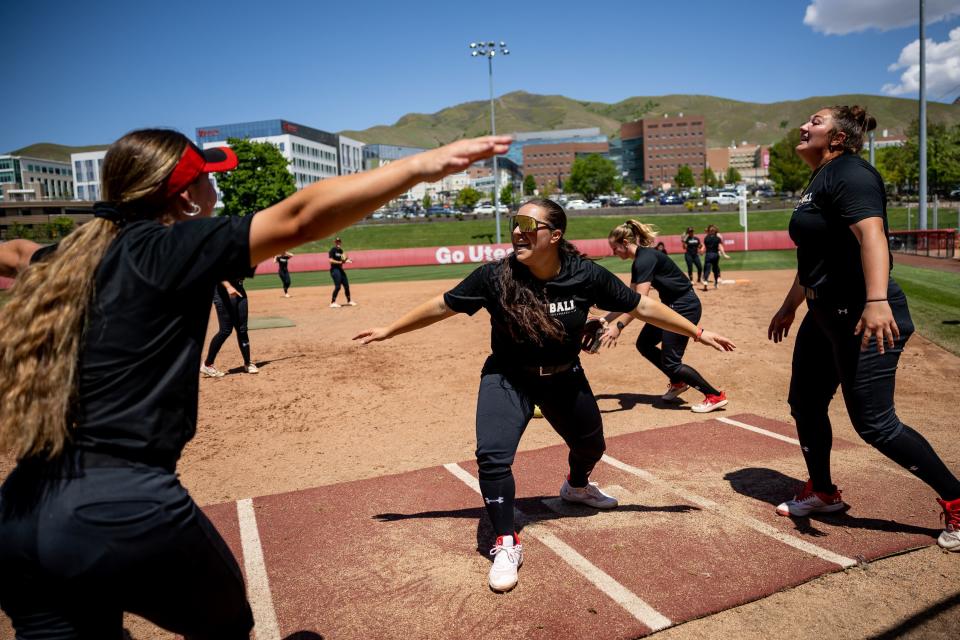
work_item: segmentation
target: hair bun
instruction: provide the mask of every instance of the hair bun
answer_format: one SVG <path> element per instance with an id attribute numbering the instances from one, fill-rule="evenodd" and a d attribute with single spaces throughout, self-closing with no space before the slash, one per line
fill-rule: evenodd
<path id="1" fill-rule="evenodd" d="M 849 108 L 850 113 L 863 131 L 870 131 L 876 128 L 877 123 L 875 118 L 869 115 L 865 109 L 859 105 L 854 105 Z"/>

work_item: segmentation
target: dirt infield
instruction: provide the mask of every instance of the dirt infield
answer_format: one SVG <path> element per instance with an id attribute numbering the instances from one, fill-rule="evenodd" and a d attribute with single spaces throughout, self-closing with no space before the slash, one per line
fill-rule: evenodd
<path id="1" fill-rule="evenodd" d="M 293 298 L 282 298 L 278 290 L 250 291 L 251 317 L 289 318 L 296 326 L 252 331 L 251 347 L 260 375 L 239 374 L 240 356 L 232 340 L 224 346 L 217 364 L 233 370 L 226 378 L 201 380 L 199 434 L 187 448 L 179 469 L 184 483 L 203 506 L 421 470 L 471 458 L 475 446 L 473 413 L 480 366 L 488 352 L 489 320 L 484 311 L 471 318 L 460 315 L 431 328 L 362 348 L 349 340 L 357 330 L 387 322 L 423 300 L 450 287 L 451 281 L 353 286 L 357 307 L 328 308 L 330 288 L 292 289 Z M 657 633 L 657 638 L 890 637 L 904 633 L 918 637 L 948 637 L 960 624 L 960 556 L 929 548 L 868 563 Z M 692 345 L 686 359 L 732 399 L 725 415 L 752 414 L 791 423 L 785 400 L 792 340 L 776 346 L 766 340 L 766 326 L 793 276 L 787 272 L 724 273 L 738 283 L 703 293 L 704 326 L 723 332 L 738 343 L 738 352 L 724 355 Z M 583 360 L 604 415 L 606 433 L 612 437 L 689 423 L 696 417 L 685 406 L 656 403 L 666 384 L 661 375 L 635 352 L 631 328 L 617 348 Z M 901 362 L 896 408 L 903 419 L 926 436 L 952 469 L 960 472 L 960 454 L 954 388 L 960 378 L 960 360 L 918 336 L 912 340 Z M 672 471 L 695 494 L 710 496 L 715 479 L 705 451 L 685 457 L 691 443 L 677 441 L 674 448 L 645 453 L 670 462 Z M 845 467 L 853 478 L 863 465 L 882 463 L 879 455 L 866 447 L 838 448 L 833 472 L 840 487 L 861 500 L 884 501 L 886 496 L 844 485 Z M 561 443 L 544 421 L 533 421 L 520 446 L 525 452 Z M 836 437 L 858 444 L 839 398 L 831 413 Z M 925 527 L 938 528 L 938 509 L 932 495 L 911 505 Z M 132 617 L 126 625 L 136 640 L 170 636 Z M 686 549 L 709 551 L 716 539 L 706 527 Z M 433 563 L 429 548 L 392 542 L 401 551 Z M 449 577 L 461 589 L 476 588 L 477 579 L 451 568 Z M 794 479 L 803 471 L 799 451 L 794 460 L 775 470 Z M 418 505 L 421 510 L 441 509 L 450 496 L 438 496 L 434 507 L 427 492 Z M 701 448 L 709 450 L 711 438 L 723 449 L 723 438 L 705 431 Z M 836 538 L 847 536 L 842 525 L 825 533 Z M 473 547 L 477 540 L 458 540 L 450 545 Z M 869 514 L 883 514 L 877 504 L 869 504 Z M 0 639 L 13 634 L 0 623 Z M 11 463 L 2 461 L 0 471 L 5 476 Z M 524 476 L 518 471 L 518 484 L 523 492 Z M 645 544 L 640 538 L 622 544 Z M 684 398 L 699 400 L 691 390 Z M 428 537 L 442 545 L 442 536 Z"/>

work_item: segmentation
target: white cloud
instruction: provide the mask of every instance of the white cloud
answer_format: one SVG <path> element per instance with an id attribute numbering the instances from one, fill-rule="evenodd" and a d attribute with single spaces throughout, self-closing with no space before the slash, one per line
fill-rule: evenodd
<path id="1" fill-rule="evenodd" d="M 946 93 L 953 93 L 960 85 L 960 26 L 950 31 L 948 40 L 939 43 L 930 39 L 926 40 L 926 83 L 928 95 L 935 100 Z M 889 83 L 882 87 L 883 94 L 892 95 L 901 95 L 917 92 L 919 88 L 919 38 L 904 47 L 897 62 L 887 67 L 890 72 L 902 70 L 899 84 Z"/>
<path id="2" fill-rule="evenodd" d="M 872 29 L 883 31 L 919 24 L 919 0 L 812 0 L 805 11 L 804 24 L 819 32 L 829 35 L 842 35 Z M 931 24 L 952 16 L 960 15 L 960 4 L 955 0 L 926 0 L 925 11 L 926 24 Z"/>

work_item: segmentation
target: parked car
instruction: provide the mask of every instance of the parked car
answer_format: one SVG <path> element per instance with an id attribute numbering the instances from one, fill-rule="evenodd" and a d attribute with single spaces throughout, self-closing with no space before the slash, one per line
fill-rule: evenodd
<path id="1" fill-rule="evenodd" d="M 739 203 L 739 198 L 738 194 L 734 192 L 724 191 L 725 192 L 720 192 L 715 196 L 710 196 L 707 198 L 707 202 L 712 203 L 716 203 L 720 205 L 735 204 Z"/>
<path id="2" fill-rule="evenodd" d="M 584 200 L 580 199 L 576 199 L 570 200 L 566 203 L 566 209 L 585 209 L 590 208 Z"/>
<path id="3" fill-rule="evenodd" d="M 643 201 L 639 202 L 633 199 L 625 197 L 621 197 L 611 201 L 611 205 L 620 207 L 627 206 L 643 206 Z"/>
<path id="4" fill-rule="evenodd" d="M 602 208 L 603 204 L 600 200 L 593 200 L 586 203 L 586 209 L 598 209 Z"/>
<path id="5" fill-rule="evenodd" d="M 659 203 L 662 205 L 671 205 L 684 204 L 685 200 L 682 196 L 672 193 L 668 193 L 660 197 Z"/>

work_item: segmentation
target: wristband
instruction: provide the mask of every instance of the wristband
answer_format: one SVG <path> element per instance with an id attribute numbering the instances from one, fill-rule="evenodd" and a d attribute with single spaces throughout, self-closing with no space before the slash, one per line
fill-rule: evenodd
<path id="1" fill-rule="evenodd" d="M 617 329 L 620 331 L 622 331 L 625 327 L 626 325 L 621 321 L 617 321 L 616 324 Z"/>
<path id="2" fill-rule="evenodd" d="M 702 334 L 704 330 L 703 328 L 698 327 L 697 330 L 694 340 L 695 342 L 699 342 L 701 338 Z"/>
<path id="3" fill-rule="evenodd" d="M 888 301 L 887 297 L 882 299 L 868 299 L 864 302 L 867 303 L 880 302 L 884 302 Z"/>

